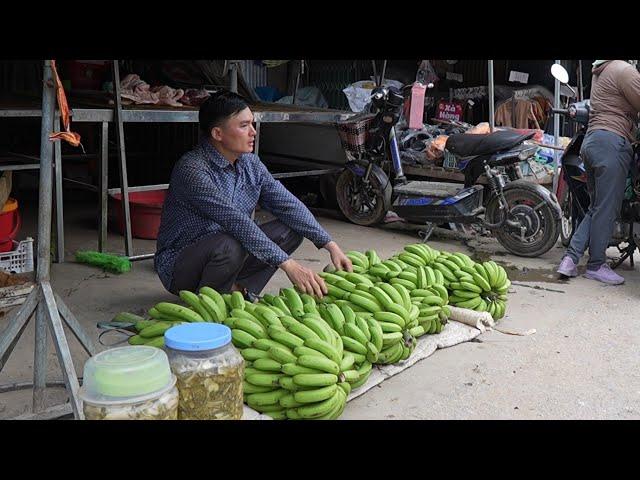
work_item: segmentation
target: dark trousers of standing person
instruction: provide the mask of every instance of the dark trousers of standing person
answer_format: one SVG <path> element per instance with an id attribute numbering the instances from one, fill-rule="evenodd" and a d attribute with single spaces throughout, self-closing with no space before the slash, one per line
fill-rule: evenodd
<path id="1" fill-rule="evenodd" d="M 218 233 L 205 236 L 193 244 L 183 249 L 175 263 L 172 282 L 170 291 L 177 295 L 180 290 L 188 290 L 196 293 L 202 286 L 208 286 L 222 293 L 229 293 L 233 285 L 237 283 L 252 293 L 259 294 L 274 274 L 277 268 L 266 264 L 247 252 L 239 241 L 225 233 Z M 299 247 L 303 240 L 302 236 L 278 220 L 274 220 L 258 226 L 264 233 L 285 252 L 290 255 Z"/>
<path id="2" fill-rule="evenodd" d="M 585 250 L 589 246 L 589 260 L 587 266 L 587 270 L 596 270 L 606 262 L 606 251 L 612 235 L 615 221 L 619 215 L 624 194 L 626 182 L 633 155 L 632 147 L 628 140 L 612 132 L 604 130 L 595 130 L 587 132 L 581 150 L 581 155 L 584 162 L 587 174 L 587 185 L 590 197 L 590 205 L 587 213 L 576 230 L 566 253 L 573 261 L 577 265 Z"/>

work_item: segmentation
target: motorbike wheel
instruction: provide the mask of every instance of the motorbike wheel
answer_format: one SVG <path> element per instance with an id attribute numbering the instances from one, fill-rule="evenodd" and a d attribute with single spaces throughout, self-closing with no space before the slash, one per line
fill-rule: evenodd
<path id="1" fill-rule="evenodd" d="M 505 249 L 515 255 L 526 257 L 536 257 L 542 255 L 554 246 L 558 239 L 561 220 L 556 210 L 541 196 L 534 191 L 521 188 L 514 188 L 503 191 L 509 208 L 508 219 L 517 221 L 525 227 L 524 238 L 521 238 L 521 232 L 506 224 L 494 231 L 496 238 Z M 485 213 L 492 223 L 497 223 L 504 214 L 499 209 L 498 197 L 491 199 Z"/>
<path id="2" fill-rule="evenodd" d="M 562 210 L 560 237 L 561 242 L 564 247 L 568 247 L 575 230 L 573 214 L 573 197 L 566 188 L 560 201 L 560 205 Z"/>
<path id="3" fill-rule="evenodd" d="M 380 183 L 375 175 L 370 175 L 368 185 L 365 184 L 362 178 L 356 175 L 349 169 L 345 169 L 340 175 L 336 183 L 336 195 L 338 204 L 341 211 L 351 222 L 359 225 L 368 226 L 376 224 L 383 220 L 390 206 L 390 200 L 392 187 L 390 181 L 387 181 L 385 186 Z"/>

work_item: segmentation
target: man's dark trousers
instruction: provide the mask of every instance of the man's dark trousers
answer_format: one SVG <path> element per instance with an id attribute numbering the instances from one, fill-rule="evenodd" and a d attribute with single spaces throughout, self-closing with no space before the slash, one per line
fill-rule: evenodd
<path id="1" fill-rule="evenodd" d="M 172 282 L 170 291 L 176 295 L 181 289 L 196 292 L 203 286 L 208 286 L 222 293 L 229 293 L 233 284 L 237 283 L 252 293 L 259 294 L 274 274 L 277 268 L 264 263 L 246 251 L 239 241 L 225 233 L 217 233 L 205 236 L 193 244 L 185 248 L 178 256 L 175 263 Z M 284 251 L 290 255 L 299 247 L 303 240 L 302 236 L 278 220 L 274 220 L 258 226 L 262 231 Z"/>
<path id="2" fill-rule="evenodd" d="M 628 140 L 612 132 L 601 130 L 595 130 L 587 132 L 581 148 L 581 153 L 587 173 L 587 185 L 590 196 L 590 206 L 586 215 L 574 233 L 566 253 L 577 265 L 588 246 L 590 256 L 587 266 L 587 270 L 598 270 L 606 261 L 606 251 L 613 232 L 615 220 L 619 217 L 621 206 L 624 196 L 626 180 L 633 157 L 633 149 Z"/>

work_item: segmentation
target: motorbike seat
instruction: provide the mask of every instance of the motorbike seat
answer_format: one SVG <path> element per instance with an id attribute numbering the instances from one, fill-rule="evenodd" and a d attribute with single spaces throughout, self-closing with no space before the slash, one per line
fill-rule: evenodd
<path id="1" fill-rule="evenodd" d="M 514 131 L 506 130 L 502 130 L 487 134 L 467 134 L 463 133 L 450 135 L 446 142 L 445 148 L 451 153 L 459 157 L 464 157 L 495 154 L 494 153 L 510 149 L 533 137 L 535 133 L 524 134 Z"/>

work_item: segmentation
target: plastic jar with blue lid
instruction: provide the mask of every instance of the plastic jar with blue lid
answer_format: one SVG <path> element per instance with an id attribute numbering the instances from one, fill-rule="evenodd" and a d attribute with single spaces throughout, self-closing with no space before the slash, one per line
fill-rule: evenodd
<path id="1" fill-rule="evenodd" d="M 171 369 L 177 379 L 177 386 L 180 398 L 178 412 L 178 419 L 190 419 L 211 420 L 222 419 L 237 420 L 242 418 L 243 410 L 243 392 L 244 360 L 231 341 L 231 330 L 223 324 L 204 322 L 182 324 L 165 331 L 165 347 Z"/>

